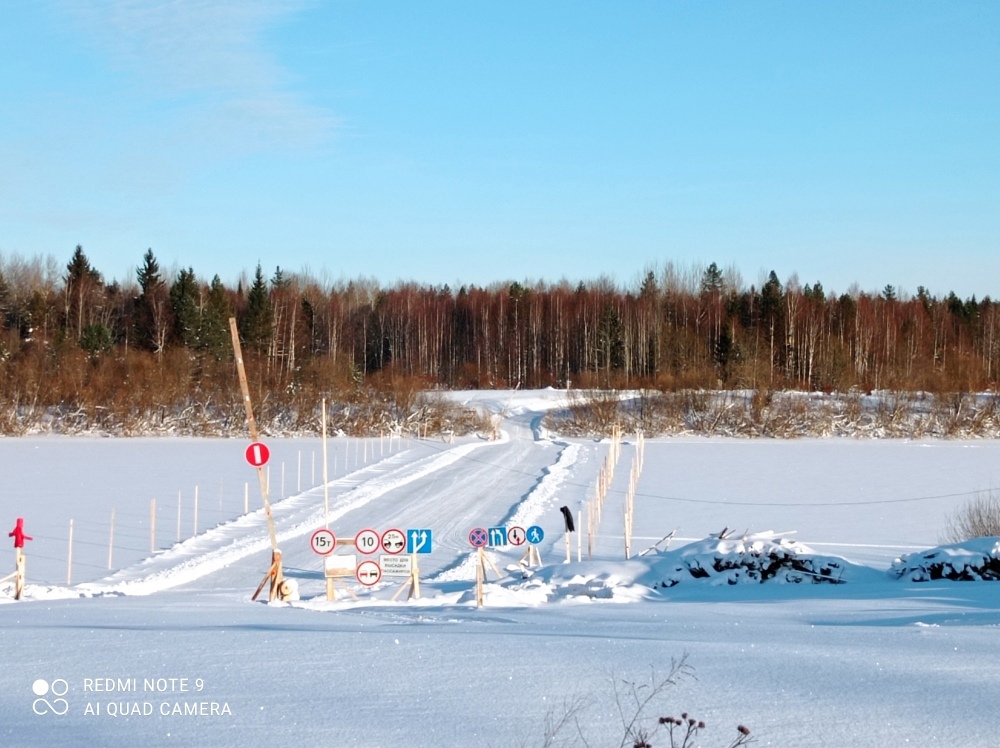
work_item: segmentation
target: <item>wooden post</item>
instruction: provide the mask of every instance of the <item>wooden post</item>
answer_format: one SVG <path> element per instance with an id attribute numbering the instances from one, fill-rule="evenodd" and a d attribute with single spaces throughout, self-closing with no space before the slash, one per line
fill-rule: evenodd
<path id="1" fill-rule="evenodd" d="M 16 551 L 15 593 L 14 600 L 20 600 L 25 584 L 25 569 L 26 563 L 23 549 L 19 548 Z"/>
<path id="2" fill-rule="evenodd" d="M 483 560 L 484 555 L 482 547 L 477 547 L 476 577 L 476 599 L 477 607 L 482 607 L 484 602 L 483 587 L 483 582 L 485 575 L 484 561 Z"/>
<path id="3" fill-rule="evenodd" d="M 540 554 L 535 544 L 529 544 L 527 549 L 519 560 L 519 564 L 527 566 L 529 568 L 536 566 L 540 567 L 541 563 Z"/>
<path id="4" fill-rule="evenodd" d="M 113 508 L 111 513 L 110 532 L 109 542 L 108 565 L 109 570 L 112 568 L 114 533 L 115 509 Z"/>
<path id="5" fill-rule="evenodd" d="M 272 562 L 268 572 L 267 572 L 251 599 L 255 601 L 266 583 L 270 581 L 269 596 L 269 602 L 273 602 L 278 597 L 284 598 L 283 589 L 282 563 L 280 550 L 274 550 L 272 553 Z M 281 581 L 277 581 L 280 577 Z"/>
<path id="6" fill-rule="evenodd" d="M 72 562 L 73 540 L 74 521 L 71 518 L 69 528 L 68 552 L 67 571 L 67 586 L 71 585 L 72 575 Z"/>
<path id="7" fill-rule="evenodd" d="M 322 453 L 322 471 L 324 498 L 324 514 L 325 528 L 329 530 L 329 503 L 327 441 L 326 404 L 324 397 L 321 402 Z"/>
<path id="8" fill-rule="evenodd" d="M 281 554 L 278 547 L 270 502 L 268 496 L 268 484 L 263 467 L 259 466 L 257 470 L 268 527 L 270 543 L 272 550 L 272 563 L 268 575 L 271 580 L 271 594 L 270 599 L 274 599 L 282 585 L 283 579 L 283 574 L 281 566 Z M 244 401 L 245 411 L 251 438 L 254 442 L 258 441 L 258 431 L 253 412 L 238 330 L 236 318 L 232 316 L 229 321 L 231 334 L 239 381 Z"/>
<path id="9" fill-rule="evenodd" d="M 410 592 L 407 599 L 415 598 L 420 600 L 421 596 L 420 585 L 420 580 L 417 554 L 412 554 L 413 558 L 411 572 L 411 585 Z"/>
<path id="10" fill-rule="evenodd" d="M 417 554 L 410 554 L 411 558 L 410 569 L 410 573 L 408 577 L 392 596 L 391 600 L 394 601 L 400 596 L 403 590 L 408 588 L 407 601 L 420 598 L 419 571 L 417 558 Z"/>

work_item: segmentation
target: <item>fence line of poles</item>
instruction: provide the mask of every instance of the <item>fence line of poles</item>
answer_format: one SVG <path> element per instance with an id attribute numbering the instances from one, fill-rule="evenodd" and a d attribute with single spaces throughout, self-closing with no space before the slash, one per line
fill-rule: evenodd
<path id="1" fill-rule="evenodd" d="M 387 450 L 390 454 L 404 447 L 402 435 L 389 431 L 387 449 L 385 433 L 380 434 L 378 452 L 374 444 L 368 445 L 369 439 L 353 439 L 347 442 L 344 448 L 343 468 L 345 473 L 349 470 L 350 446 L 354 442 L 354 466 L 358 466 L 359 462 L 367 465 L 370 459 L 384 457 Z M 112 508 L 107 529 L 107 570 L 114 569 L 115 548 L 140 549 L 127 547 L 127 539 L 139 537 L 133 532 L 130 536 L 126 528 L 122 528 L 122 518 L 135 517 L 140 515 L 119 512 L 117 508 Z M 76 537 L 79 523 L 71 517 L 68 531 L 66 584 L 71 586 L 73 577 L 74 543 L 95 544 Z M 150 499 L 148 541 L 149 554 L 157 552 L 157 517 L 166 507 L 154 497 Z M 193 502 L 190 506 L 193 538 L 199 534 L 200 488 L 196 484 L 193 489 Z M 182 491 L 178 491 L 176 509 L 176 543 L 183 542 L 182 525 L 185 503 Z M 242 515 L 250 514 L 249 482 L 244 482 Z M 300 494 L 302 484 L 302 450 L 298 450 L 296 485 Z M 324 463 L 323 474 L 324 502 L 328 507 L 328 485 L 330 477 Z M 223 524 L 224 510 L 224 490 L 220 488 L 219 505 L 219 524 Z M 316 455 L 313 449 L 312 454 L 311 482 L 315 487 Z M 284 495 L 285 473 L 285 463 L 281 462 L 282 498 L 288 498 Z M 337 471 L 337 457 L 339 450 L 334 448 L 334 476 Z M 85 522 L 82 524 L 100 527 L 99 523 Z M 123 536 L 126 540 L 126 546 L 121 545 Z"/>
<path id="2" fill-rule="evenodd" d="M 637 433 L 635 453 L 630 471 L 629 482 L 624 505 L 624 534 L 625 556 L 626 560 L 630 558 L 631 554 L 633 525 L 634 521 L 634 501 L 640 475 L 643 467 L 645 441 L 641 431 Z"/>
<path id="3" fill-rule="evenodd" d="M 621 447 L 622 433 L 620 424 L 615 424 L 612 428 L 610 445 L 598 475 L 594 499 L 587 501 L 587 557 L 589 561 L 592 557 L 594 541 L 600 525 L 604 503 L 614 475 L 614 471 L 621 454 Z"/>

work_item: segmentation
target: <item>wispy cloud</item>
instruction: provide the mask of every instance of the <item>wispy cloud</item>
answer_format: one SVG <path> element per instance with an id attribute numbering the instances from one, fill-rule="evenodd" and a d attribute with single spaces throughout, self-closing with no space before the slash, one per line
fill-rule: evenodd
<path id="1" fill-rule="evenodd" d="M 186 113 L 210 136 L 216 131 L 254 145 L 312 145 L 329 137 L 337 120 L 328 111 L 309 102 L 295 87 L 290 75 L 270 53 L 264 40 L 267 31 L 284 19 L 310 5 L 302 0 L 67 0 L 62 6 L 115 65 L 147 86 L 153 85 L 165 96 L 188 96 L 193 110 Z"/>

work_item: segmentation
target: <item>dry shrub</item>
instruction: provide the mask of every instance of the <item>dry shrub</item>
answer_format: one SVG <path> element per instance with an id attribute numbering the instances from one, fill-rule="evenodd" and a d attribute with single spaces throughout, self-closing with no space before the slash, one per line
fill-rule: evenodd
<path id="1" fill-rule="evenodd" d="M 987 537 L 1000 536 L 1000 493 L 993 491 L 985 494 L 979 494 L 974 498 L 966 503 L 947 519 L 945 529 L 943 533 L 943 541 L 949 543 L 958 543 L 978 537 Z"/>

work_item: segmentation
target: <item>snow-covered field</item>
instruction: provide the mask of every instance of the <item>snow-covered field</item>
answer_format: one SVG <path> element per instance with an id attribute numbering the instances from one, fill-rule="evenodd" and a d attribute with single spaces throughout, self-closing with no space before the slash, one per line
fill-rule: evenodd
<path id="1" fill-rule="evenodd" d="M 621 514 L 637 440 L 627 434 L 588 561 L 585 519 L 572 538 L 572 563 L 565 563 L 562 505 L 578 513 L 592 497 L 610 442 L 560 438 L 541 429 L 542 414 L 562 403 L 563 392 L 455 393 L 453 398 L 503 415 L 501 440 L 329 440 L 329 527 L 342 539 L 365 529 L 431 529 L 434 552 L 420 556 L 422 598 L 391 601 L 404 579 L 390 578 L 370 590 L 356 583 L 340 587 L 335 603 L 324 598 L 323 560 L 310 549 L 310 535 L 326 523 L 320 440 L 271 439 L 270 492 L 286 574 L 299 584 L 300 601 L 268 604 L 250 600 L 271 559 L 256 472 L 244 463 L 245 440 L 38 438 L 0 440 L 0 527 L 25 518 L 27 583 L 23 601 L 13 602 L 8 582 L 0 586 L 0 746 L 542 746 L 546 723 L 573 711 L 574 721 L 550 745 L 621 745 L 628 684 L 648 683 L 685 655 L 694 675 L 665 690 L 645 714 L 652 719 L 686 712 L 707 723 L 696 744 L 727 747 L 743 723 L 762 746 L 995 746 L 1000 744 L 1000 669 L 994 664 L 1000 627 L 1000 589 L 989 582 L 909 582 L 887 573 L 895 558 L 938 545 L 946 517 L 969 498 L 1000 483 L 1000 442 L 985 441 L 649 439 L 636 493 L 633 545 L 636 554 L 676 530 L 667 550 L 624 561 Z M 704 539 L 726 528 L 732 545 L 767 542 L 838 562 L 842 584 L 772 581 L 739 585 L 724 573 L 696 579 L 677 571 L 692 558 L 702 564 L 721 543 Z M 541 525 L 541 567 L 522 574 L 515 565 L 524 551 L 511 547 L 487 551 L 504 578 L 489 570 L 484 607 L 476 608 L 472 527 Z M 15 570 L 10 541 L 0 554 L 0 577 Z M 670 745 L 662 729 L 650 742 Z"/>

